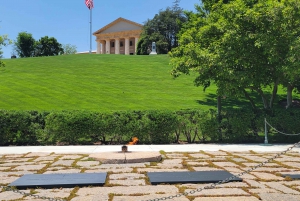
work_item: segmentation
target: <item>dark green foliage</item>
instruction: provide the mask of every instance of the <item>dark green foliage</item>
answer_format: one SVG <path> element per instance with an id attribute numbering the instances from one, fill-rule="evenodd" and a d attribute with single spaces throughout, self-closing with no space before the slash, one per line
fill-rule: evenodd
<path id="1" fill-rule="evenodd" d="M 13 144 L 20 145 L 25 145 L 29 144 L 33 145 L 37 143 L 36 132 L 36 128 L 40 127 L 35 125 L 39 123 L 37 123 L 28 112 L 20 111 L 9 111 L 1 110 L 0 113 L 0 145 L 9 145 Z"/>
<path id="2" fill-rule="evenodd" d="M 121 112 L 117 112 L 113 113 L 113 120 L 112 124 L 114 128 L 113 135 L 111 138 L 114 141 L 118 143 L 127 142 L 133 137 L 139 137 L 141 130 L 140 124 L 141 114 L 138 113 L 140 112 L 133 112 L 123 111 Z"/>
<path id="3" fill-rule="evenodd" d="M 60 55 L 64 53 L 64 49 L 63 49 L 61 44 L 53 37 L 44 36 L 46 37 L 42 37 L 36 42 L 35 55 L 36 56 L 51 56 Z"/>
<path id="4" fill-rule="evenodd" d="M 148 19 L 145 23 L 143 27 L 143 31 L 141 37 L 137 46 L 137 55 L 145 55 L 150 53 L 152 48 L 151 47 L 152 42 L 156 42 L 157 52 L 159 54 L 166 54 L 173 48 L 178 46 L 178 42 L 177 35 L 181 29 L 182 25 L 187 19 L 182 9 L 178 6 L 179 1 L 175 1 L 173 7 L 169 7 L 164 10 L 160 10 L 158 14 L 156 14 L 152 20 Z"/>
<path id="5" fill-rule="evenodd" d="M 222 138 L 219 127 L 220 127 L 219 123 L 217 119 L 217 114 L 215 110 L 211 110 L 207 111 L 204 111 L 199 119 L 198 125 L 199 123 L 199 129 L 201 133 L 201 137 L 200 140 L 204 142 L 207 141 L 209 141 L 214 142 L 214 141 L 218 142 L 222 142 Z"/>
<path id="6" fill-rule="evenodd" d="M 206 141 L 206 138 L 204 134 L 203 136 L 201 131 L 205 130 L 201 124 L 202 123 L 206 124 L 207 123 L 206 112 L 202 112 L 198 110 L 182 110 L 184 111 L 180 111 L 176 112 L 177 121 L 175 133 L 177 143 L 178 141 L 180 136 L 185 136 L 187 142 L 190 143 L 194 143 L 196 139 L 198 139 L 202 141 Z"/>
<path id="7" fill-rule="evenodd" d="M 220 125 L 221 127 L 222 135 L 220 140 L 226 142 L 234 142 L 238 143 L 243 142 L 251 142 L 256 140 L 257 135 L 258 134 L 254 132 L 255 128 L 252 127 L 253 123 L 255 119 L 255 115 L 251 110 L 231 109 L 232 110 L 227 110 L 223 111 L 222 120 Z"/>
<path id="8" fill-rule="evenodd" d="M 268 122 L 275 128 L 279 131 L 284 133 L 291 134 L 299 134 L 300 132 L 300 126 L 299 122 L 300 116 L 300 110 L 296 109 L 296 110 L 287 109 L 289 110 L 275 110 L 271 116 L 267 117 L 267 122 Z M 294 135 L 296 136 L 279 134 L 275 129 L 268 127 L 269 141 L 275 143 L 285 143 L 289 142 L 290 143 L 294 143 L 300 141 L 300 135 Z M 259 126 L 263 126 L 265 125 L 261 125 Z"/>
<path id="9" fill-rule="evenodd" d="M 300 118 L 300 110 L 296 109 L 292 110 L 279 109 L 272 112 L 257 111 L 237 109 L 228 109 L 222 111 L 221 120 L 218 120 L 216 110 L 202 111 L 197 110 L 163 111 L 154 110 L 148 111 L 125 111 L 104 113 L 89 111 L 58 111 L 48 112 L 26 111 L 14 111 L 0 110 L 0 145 L 15 145 L 58 144 L 92 144 L 100 141 L 104 144 L 126 144 L 130 141 L 132 137 L 138 137 L 140 144 L 164 144 L 177 143 L 182 140 L 191 143 L 198 142 L 231 143 L 263 143 L 264 139 L 264 117 L 275 128 L 282 132 L 290 134 L 296 133 L 300 133 L 300 125 L 298 122 Z M 277 132 L 268 125 L 268 135 L 270 143 L 294 143 L 300 141 L 300 136 L 293 136 L 283 135 Z"/>
<path id="10" fill-rule="evenodd" d="M 143 116 L 141 121 L 142 128 L 141 133 L 144 134 L 142 140 L 141 138 L 142 143 L 143 141 L 147 143 L 153 144 L 164 144 L 174 142 L 175 139 L 173 134 L 175 130 L 177 122 L 176 120 L 176 116 L 173 112 L 167 111 L 147 111 Z"/>
<path id="11" fill-rule="evenodd" d="M 224 95 L 236 98 L 244 97 L 250 101 L 253 109 L 257 108 L 258 102 L 252 99 L 248 92 L 254 92 L 261 97 L 263 105 L 263 109 L 273 109 L 278 87 L 282 85 L 287 87 L 288 95 L 288 102 L 287 107 L 291 106 L 292 98 L 292 91 L 299 81 L 299 66 L 300 60 L 298 54 L 300 45 L 299 35 L 300 31 L 299 27 L 300 19 L 300 6 L 298 0 L 287 0 L 283 1 L 271 0 L 266 1 L 244 0 L 224 1 L 206 0 L 203 2 L 205 8 L 199 6 L 196 14 L 187 13 L 188 20 L 183 27 L 179 35 L 179 46 L 170 52 L 171 60 L 171 64 L 173 67 L 172 74 L 175 78 L 182 74 L 188 74 L 191 72 L 195 72 L 199 74 L 195 81 L 196 86 L 201 86 L 207 89 L 208 83 L 213 83 L 218 87 L 217 95 L 223 96 Z"/>
<path id="12" fill-rule="evenodd" d="M 64 49 L 63 49 L 61 44 L 59 43 L 58 42 L 56 38 L 47 36 L 43 37 L 37 41 L 32 37 L 32 34 L 25 32 L 20 32 L 17 37 L 17 39 L 15 43 L 15 48 L 14 48 L 18 54 L 20 58 L 27 57 L 47 56 L 51 56 L 60 55 L 64 53 Z"/>
<path id="13" fill-rule="evenodd" d="M 94 127 L 93 123 L 93 119 L 94 115 L 90 112 L 82 111 L 63 111 L 61 112 L 53 112 L 48 115 L 45 120 L 46 124 L 45 131 L 42 141 L 49 143 L 55 143 L 60 142 L 72 144 L 77 144 L 84 140 L 88 140 L 92 131 Z"/>
<path id="14" fill-rule="evenodd" d="M 15 43 L 15 49 L 19 56 L 19 57 L 23 58 L 24 57 L 30 57 L 34 56 L 35 46 L 35 40 L 32 36 L 32 34 L 25 32 L 20 32 L 17 37 L 17 39 Z"/>

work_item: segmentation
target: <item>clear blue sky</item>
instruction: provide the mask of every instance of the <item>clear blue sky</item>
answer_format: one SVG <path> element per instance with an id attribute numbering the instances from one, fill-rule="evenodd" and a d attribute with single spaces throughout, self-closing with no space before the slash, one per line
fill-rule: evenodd
<path id="1" fill-rule="evenodd" d="M 1 0 L 0 9 L 0 35 L 8 34 L 10 39 L 15 40 L 19 32 L 25 31 L 32 34 L 35 40 L 37 40 L 44 36 L 55 37 L 59 43 L 76 45 L 78 52 L 89 50 L 89 40 L 90 24 L 89 26 L 90 12 L 83 0 Z M 148 19 L 152 19 L 160 10 L 173 5 L 173 0 L 94 0 L 94 8 L 92 11 L 93 20 L 92 21 L 92 30 L 93 32 L 99 29 L 120 17 L 142 24 Z M 181 0 L 180 5 L 184 10 L 194 10 L 194 4 L 200 4 L 201 0 Z M 4 58 L 10 58 L 12 50 L 12 45 L 2 48 Z M 97 49 L 94 35 L 92 41 L 93 50 Z"/>

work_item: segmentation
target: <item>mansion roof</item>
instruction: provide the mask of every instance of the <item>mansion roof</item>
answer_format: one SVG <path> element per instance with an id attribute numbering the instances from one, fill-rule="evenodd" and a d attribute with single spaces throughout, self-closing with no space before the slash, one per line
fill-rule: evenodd
<path id="1" fill-rule="evenodd" d="M 126 31 L 138 30 L 142 30 L 143 25 L 140 24 L 126 19 L 119 17 L 121 18 L 119 18 L 105 26 L 93 33 L 93 35 L 105 34 L 110 33 Z"/>

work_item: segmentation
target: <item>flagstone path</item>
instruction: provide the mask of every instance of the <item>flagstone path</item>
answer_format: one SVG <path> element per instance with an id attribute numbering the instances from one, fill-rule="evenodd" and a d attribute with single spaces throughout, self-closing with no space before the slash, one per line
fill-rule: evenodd
<path id="1" fill-rule="evenodd" d="M 0 154 L 0 185 L 5 186 L 26 174 L 79 173 L 88 173 L 107 172 L 108 174 L 105 186 L 101 187 L 93 187 L 50 189 L 33 189 L 23 190 L 27 193 L 33 193 L 40 196 L 77 201 L 138 201 L 173 196 L 180 193 L 188 192 L 210 185 L 208 184 L 201 184 L 151 185 L 146 175 L 147 172 L 179 171 L 226 170 L 233 174 L 238 174 L 274 156 L 275 152 L 264 153 L 250 151 L 244 152 L 229 152 L 220 150 L 215 152 L 210 151 L 190 152 L 183 153 L 179 152 L 166 153 L 162 153 L 163 159 L 160 163 L 153 162 L 122 164 L 102 164 L 89 158 L 87 154 L 26 153 L 26 154 Z M 287 178 L 283 178 L 280 174 L 300 174 L 300 153 L 291 151 L 275 160 L 242 176 L 244 182 L 232 182 L 220 185 L 213 189 L 204 189 L 203 191 L 167 200 L 182 201 L 256 201 L 260 200 L 271 201 L 300 201 L 300 180 L 292 180 Z M 14 200 L 18 201 L 27 200 L 44 200 L 26 196 L 10 191 L 6 191 L 0 188 L 0 200 Z"/>

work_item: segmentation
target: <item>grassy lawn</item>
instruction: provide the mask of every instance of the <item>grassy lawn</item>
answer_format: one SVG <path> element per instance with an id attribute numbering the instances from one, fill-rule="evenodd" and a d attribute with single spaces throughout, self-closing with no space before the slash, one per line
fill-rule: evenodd
<path id="1" fill-rule="evenodd" d="M 5 60 L 6 67 L 0 71 L 0 90 L 1 94 L 0 99 L 0 109 L 28 110 L 58 110 L 83 109 L 100 111 L 115 110 L 135 110 L 160 109 L 210 108 L 210 106 L 202 105 L 197 102 L 199 100 L 204 100 L 209 93 L 214 93 L 214 88 L 207 92 L 203 93 L 201 88 L 193 86 L 193 76 L 183 76 L 174 80 L 170 74 L 169 58 L 165 55 L 161 56 L 136 56 L 114 55 L 68 55 L 64 56 L 37 58 L 29 58 L 9 60 Z"/>
<path id="2" fill-rule="evenodd" d="M 149 56 L 102 55 L 86 55 L 69 55 L 52 57 L 32 58 L 5 60 L 6 66 L 0 70 L 0 90 L 1 94 L 0 99 L 0 109 L 19 110 L 67 110 L 82 109 L 98 111 L 130 110 L 166 109 L 175 110 L 192 108 L 207 109 L 216 107 L 215 86 L 208 88 L 206 92 L 203 92 L 201 87 L 195 87 L 193 84 L 194 75 L 182 76 L 174 80 L 170 74 L 169 58 L 167 55 Z M 233 101 L 229 99 L 225 99 L 223 103 L 225 107 L 249 107 L 249 103 L 242 99 L 239 101 Z M 284 91 L 280 90 L 279 94 L 284 95 Z"/>

